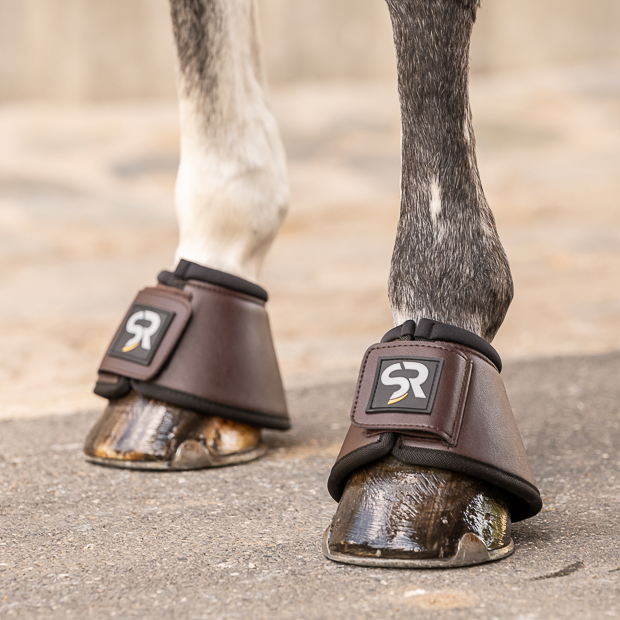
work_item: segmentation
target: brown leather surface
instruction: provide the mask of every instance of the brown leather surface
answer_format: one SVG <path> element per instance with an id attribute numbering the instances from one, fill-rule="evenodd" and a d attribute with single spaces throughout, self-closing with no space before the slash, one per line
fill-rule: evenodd
<path id="1" fill-rule="evenodd" d="M 473 364 L 467 355 L 455 349 L 451 344 L 415 342 L 415 346 L 398 342 L 374 345 L 365 353 L 360 373 L 366 379 L 358 382 L 351 413 L 352 423 L 362 428 L 380 430 L 416 431 L 435 434 L 451 445 L 456 444 L 461 426 L 465 402 Z M 416 356 L 443 360 L 443 366 L 436 397 L 431 414 L 421 414 L 397 412 L 383 413 L 367 413 L 366 409 L 370 399 L 378 361 L 381 356 L 390 356 L 399 357 Z"/>
<path id="2" fill-rule="evenodd" d="M 147 287 L 140 291 L 130 307 L 136 304 L 151 306 L 174 313 L 173 319 L 156 351 L 152 361 L 147 367 L 130 361 L 113 357 L 107 351 L 99 367 L 100 381 L 105 381 L 105 374 L 109 373 L 140 380 L 149 380 L 159 372 L 171 353 L 174 347 L 181 336 L 192 314 L 191 299 L 191 293 L 165 286 Z M 112 341 L 113 344 L 126 322 L 129 315 L 125 315 Z"/>
<path id="3" fill-rule="evenodd" d="M 503 382 L 495 366 L 476 351 L 463 346 L 442 342 L 425 342 L 413 341 L 373 345 L 364 357 L 370 361 L 362 367 L 351 415 L 353 426 L 399 433 L 398 443 L 405 447 L 429 449 L 451 453 L 472 459 L 522 479 L 535 487 L 535 482 L 524 446 L 513 415 Z M 442 373 L 435 402 L 430 417 L 411 414 L 375 413 L 370 416 L 362 414 L 367 406 L 374 380 L 377 356 L 386 352 L 392 355 L 438 357 L 444 359 L 446 372 Z M 368 444 L 370 440 L 367 433 L 350 430 L 337 462 L 355 450 Z M 472 372 L 466 388 L 460 368 L 464 358 Z M 454 404 L 461 401 L 460 408 Z"/>
<path id="4" fill-rule="evenodd" d="M 184 286 L 184 291 L 192 296 L 192 318 L 169 363 L 151 383 L 155 385 L 188 393 L 213 402 L 244 410 L 255 411 L 283 418 L 288 418 L 286 403 L 265 305 L 262 300 L 210 284 L 191 280 Z"/>
<path id="5" fill-rule="evenodd" d="M 285 429 L 290 426 L 284 392 L 275 352 L 264 300 L 248 294 L 196 280 L 187 280 L 181 289 L 165 285 L 145 289 L 138 294 L 133 303 L 175 313 L 148 365 L 106 354 L 102 362 L 96 392 L 107 398 L 116 399 L 126 394 L 131 388 L 148 396 L 208 415 L 214 415 L 262 427 Z M 128 313 L 113 338 L 111 348 L 124 329 Z"/>
<path id="6" fill-rule="evenodd" d="M 443 450 L 477 460 L 519 477 L 536 486 L 530 464 L 500 374 L 489 364 L 479 359 L 474 361 L 474 367 L 466 404 L 464 420 L 457 446 L 441 446 Z M 403 436 L 400 441 L 404 447 L 435 448 L 434 442 L 422 437 L 409 437 Z"/>

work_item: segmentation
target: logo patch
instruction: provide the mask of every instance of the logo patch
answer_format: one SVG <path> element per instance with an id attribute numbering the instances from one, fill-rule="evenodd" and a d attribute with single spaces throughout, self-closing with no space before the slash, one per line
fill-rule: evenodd
<path id="1" fill-rule="evenodd" d="M 373 389 L 366 413 L 393 412 L 424 414 L 431 414 L 444 360 L 436 358 L 410 357 L 379 357 Z"/>
<path id="2" fill-rule="evenodd" d="M 140 304 L 134 304 L 129 312 L 119 335 L 114 342 L 109 352 L 110 356 L 134 362 L 145 366 L 149 365 L 161 341 L 173 318 L 175 313 Z"/>

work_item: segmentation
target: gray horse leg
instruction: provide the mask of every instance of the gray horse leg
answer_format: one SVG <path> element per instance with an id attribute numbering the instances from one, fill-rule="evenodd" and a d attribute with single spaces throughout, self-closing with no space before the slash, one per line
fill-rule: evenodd
<path id="1" fill-rule="evenodd" d="M 402 163 L 401 208 L 389 280 L 389 298 L 396 328 L 365 353 L 352 410 L 352 424 L 329 478 L 328 490 L 340 504 L 323 540 L 324 553 L 332 560 L 368 566 L 413 567 L 449 567 L 469 565 L 507 557 L 514 548 L 510 537 L 511 521 L 535 515 L 542 505 L 499 374 L 502 362 L 489 344 L 504 319 L 514 292 L 511 275 L 479 177 L 468 92 L 468 62 L 470 38 L 479 0 L 387 0 L 394 31 L 402 125 Z M 471 368 L 459 380 L 457 368 Z M 458 431 L 449 421 L 459 419 Z"/>
<path id="2" fill-rule="evenodd" d="M 502 322 L 512 298 L 513 286 L 508 263 L 497 233 L 493 216 L 484 195 L 477 166 L 468 90 L 468 64 L 470 38 L 479 2 L 475 0 L 387 0 L 392 21 L 397 61 L 402 123 L 402 201 L 389 282 L 389 297 L 396 325 L 410 319 L 429 318 L 467 329 L 491 341 Z"/>

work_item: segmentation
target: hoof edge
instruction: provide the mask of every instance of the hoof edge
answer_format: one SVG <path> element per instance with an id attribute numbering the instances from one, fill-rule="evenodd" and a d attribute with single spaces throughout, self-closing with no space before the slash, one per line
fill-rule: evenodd
<path id="1" fill-rule="evenodd" d="M 420 559 L 388 558 L 361 556 L 332 551 L 329 547 L 329 542 L 331 531 L 331 526 L 325 530 L 322 542 L 322 551 L 327 558 L 336 562 L 368 567 L 433 569 L 442 568 L 454 568 L 472 566 L 499 560 L 510 556 L 514 551 L 514 543 L 511 538 L 507 545 L 498 549 L 488 550 L 479 537 L 472 533 L 464 534 L 461 538 L 455 555 L 448 558 L 430 558 Z"/>
<path id="2" fill-rule="evenodd" d="M 98 465 L 124 469 L 155 471 L 183 471 L 222 467 L 246 463 L 260 458 L 266 454 L 267 450 L 266 446 L 261 443 L 252 449 L 237 453 L 225 455 L 212 455 L 205 446 L 194 440 L 187 440 L 178 448 L 172 460 L 138 460 L 105 458 L 85 454 L 85 461 Z"/>

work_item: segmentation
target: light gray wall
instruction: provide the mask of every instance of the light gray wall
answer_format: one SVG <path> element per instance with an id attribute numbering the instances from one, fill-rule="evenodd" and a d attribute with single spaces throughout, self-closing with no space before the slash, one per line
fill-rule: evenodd
<path id="1" fill-rule="evenodd" d="M 174 95 L 173 62 L 167 0 L 0 0 L 0 98 L 28 97 L 97 98 Z"/>
<path id="2" fill-rule="evenodd" d="M 172 44 L 168 14 L 168 0 L 0 0 L 0 99 L 38 97 L 80 99 L 174 96 Z M 389 17 L 383 0 L 259 0 L 268 73 L 271 80 L 394 77 L 394 64 Z M 476 72 L 536 66 L 542 64 L 567 64 L 620 60 L 620 0 L 486 0 L 480 12 L 472 46 L 472 67 Z"/>
<path id="3" fill-rule="evenodd" d="M 477 70 L 501 70 L 549 64 L 566 64 L 620 61 L 620 0 L 483 0 L 472 43 L 472 65 Z"/>

